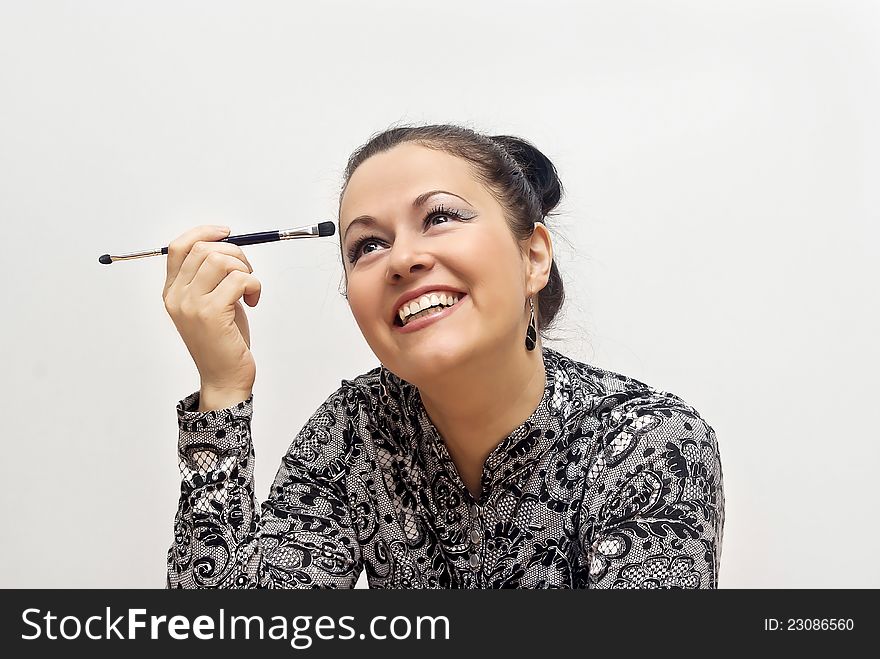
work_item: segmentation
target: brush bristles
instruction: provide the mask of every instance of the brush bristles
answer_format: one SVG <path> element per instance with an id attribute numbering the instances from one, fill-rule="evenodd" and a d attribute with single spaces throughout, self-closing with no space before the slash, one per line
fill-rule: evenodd
<path id="1" fill-rule="evenodd" d="M 319 223 L 318 228 L 320 238 L 321 237 L 332 236 L 335 232 L 335 224 L 330 221 L 326 221 Z"/>

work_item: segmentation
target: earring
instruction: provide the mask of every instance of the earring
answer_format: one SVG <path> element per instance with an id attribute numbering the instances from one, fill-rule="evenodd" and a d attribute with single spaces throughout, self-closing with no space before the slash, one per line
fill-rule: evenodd
<path id="1" fill-rule="evenodd" d="M 525 339 L 525 346 L 528 351 L 533 351 L 536 345 L 537 335 L 534 313 L 534 305 L 532 297 L 529 297 L 530 311 L 530 317 Z"/>

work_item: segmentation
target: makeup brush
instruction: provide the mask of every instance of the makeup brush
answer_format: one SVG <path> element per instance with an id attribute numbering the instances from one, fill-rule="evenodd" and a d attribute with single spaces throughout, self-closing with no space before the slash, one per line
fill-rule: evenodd
<path id="1" fill-rule="evenodd" d="M 285 230 L 276 230 L 231 236 L 224 238 L 216 242 L 226 242 L 238 245 L 248 245 L 293 239 L 332 236 L 335 232 L 335 224 L 330 221 L 324 221 L 316 224 Z M 98 260 L 102 264 L 109 264 L 118 261 L 168 254 L 168 247 L 158 249 L 115 256 L 107 254 L 100 256 Z"/>

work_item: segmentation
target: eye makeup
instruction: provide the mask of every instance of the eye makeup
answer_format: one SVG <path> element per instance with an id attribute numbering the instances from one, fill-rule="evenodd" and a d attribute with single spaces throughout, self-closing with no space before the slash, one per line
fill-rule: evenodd
<path id="1" fill-rule="evenodd" d="M 476 215 L 475 213 L 469 213 L 451 208 L 447 208 L 441 203 L 434 206 L 426 215 L 423 221 L 426 228 L 433 226 L 431 223 L 435 217 L 443 217 L 452 218 L 461 221 L 465 221 L 473 219 Z M 382 242 L 381 238 L 374 234 L 369 234 L 358 238 L 348 249 L 347 254 L 350 263 L 353 264 L 362 256 L 361 252 L 362 248 L 369 244 Z"/>

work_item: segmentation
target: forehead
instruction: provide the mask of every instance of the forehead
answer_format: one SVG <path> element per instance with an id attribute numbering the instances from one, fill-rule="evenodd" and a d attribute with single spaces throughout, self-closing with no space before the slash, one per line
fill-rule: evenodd
<path id="1" fill-rule="evenodd" d="M 345 191 L 340 208 L 340 230 L 344 231 L 347 223 L 356 217 L 364 214 L 379 217 L 393 213 L 400 208 L 401 203 L 409 204 L 418 195 L 428 190 L 442 189 L 461 195 L 474 204 L 485 199 L 487 192 L 476 178 L 469 162 L 445 152 L 412 143 L 404 143 L 384 152 L 372 156 L 359 165 L 351 177 Z"/>

